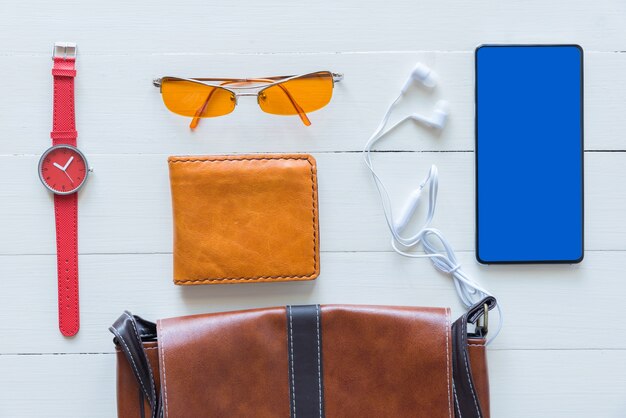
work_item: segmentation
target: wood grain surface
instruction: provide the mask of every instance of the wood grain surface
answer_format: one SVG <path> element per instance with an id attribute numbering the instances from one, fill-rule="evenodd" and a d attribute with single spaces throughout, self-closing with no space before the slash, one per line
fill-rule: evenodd
<path id="1" fill-rule="evenodd" d="M 436 272 L 427 260 L 406 260 L 391 252 L 388 233 L 372 182 L 359 152 L 417 60 L 437 70 L 441 84 L 432 92 L 413 86 L 394 116 L 396 120 L 411 112 L 428 113 L 440 98 L 451 104 L 450 124 L 440 136 L 409 123 L 380 144 L 374 159 L 398 208 L 434 163 L 440 170 L 440 198 L 434 224 L 449 238 L 466 270 L 497 296 L 505 311 L 505 329 L 489 350 L 493 418 L 616 418 L 626 416 L 626 282 L 623 271 L 626 260 L 626 3 L 618 0 L 532 0 L 476 1 L 352 0 L 304 2 L 238 0 L 213 4 L 196 0 L 108 2 L 10 0 L 0 3 L 0 72 L 3 76 L 0 103 L 0 417 L 105 418 L 115 417 L 115 364 L 109 326 L 125 308 L 149 319 L 283 304 L 338 303 L 451 306 L 455 315 L 463 313 L 449 277 Z M 581 265 L 481 266 L 474 259 L 473 49 L 480 43 L 580 43 L 585 49 L 585 260 Z M 178 288 L 171 281 L 172 222 L 166 156 L 257 152 L 308 152 L 316 156 L 319 172 L 321 275 L 316 282 Z M 40 184 L 35 171 L 40 153 L 50 145 L 52 106 L 51 48 L 54 41 L 73 41 L 79 44 L 78 77 L 76 81 L 78 142 L 95 170 L 79 197 L 79 234 L 82 329 L 76 338 L 62 338 L 56 327 L 56 261 L 52 198 Z M 291 74 L 325 69 L 346 73 L 329 106 L 309 115 L 313 126 L 304 127 L 297 117 L 277 117 L 260 112 L 254 99 L 243 97 L 231 116 L 202 121 L 194 133 L 188 129 L 189 120 L 167 112 L 151 79 L 165 75 L 209 77 Z M 520 192 L 533 200 L 533 183 Z"/>

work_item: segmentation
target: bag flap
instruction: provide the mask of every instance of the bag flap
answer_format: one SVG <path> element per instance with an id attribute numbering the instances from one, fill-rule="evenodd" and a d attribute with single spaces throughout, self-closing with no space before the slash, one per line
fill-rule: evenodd
<path id="1" fill-rule="evenodd" d="M 282 307 L 166 319 L 158 322 L 159 358 L 161 388 L 165 418 L 240 417 L 276 418 L 285 417 L 413 417 L 452 418 L 452 390 L 450 318 L 448 309 L 336 305 L 315 306 L 309 307 Z"/>

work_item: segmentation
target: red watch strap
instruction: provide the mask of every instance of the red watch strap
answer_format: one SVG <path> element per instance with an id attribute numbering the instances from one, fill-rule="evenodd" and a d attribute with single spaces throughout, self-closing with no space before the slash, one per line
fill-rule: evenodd
<path id="1" fill-rule="evenodd" d="M 74 78 L 76 74 L 74 57 L 60 58 L 55 57 L 52 72 L 54 83 L 53 124 L 53 128 L 51 135 L 54 145 L 64 144 L 76 146 L 76 142 L 77 134 L 75 126 L 74 85 Z"/>
<path id="2" fill-rule="evenodd" d="M 67 195 L 54 195 L 57 251 L 58 287 L 58 301 L 59 329 L 64 336 L 71 336 L 76 335 L 80 327 L 79 312 L 78 266 L 77 215 L 77 193 Z M 52 72 L 54 80 L 53 127 L 51 134 L 53 145 L 65 144 L 76 146 L 76 138 L 74 97 L 75 57 L 59 58 L 55 57 Z"/>
<path id="3" fill-rule="evenodd" d="M 80 326 L 79 311 L 78 266 L 77 231 L 77 192 L 69 195 L 54 195 L 55 216 L 57 245 L 58 294 L 58 301 L 59 329 L 64 336 L 71 336 L 77 334 Z"/>

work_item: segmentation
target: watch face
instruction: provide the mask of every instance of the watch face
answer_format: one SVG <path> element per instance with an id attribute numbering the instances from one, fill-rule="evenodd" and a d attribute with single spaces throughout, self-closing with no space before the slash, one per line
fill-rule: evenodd
<path id="1" fill-rule="evenodd" d="M 55 194 L 70 194 L 76 192 L 84 183 L 88 175 L 89 170 L 85 156 L 76 148 L 68 145 L 58 145 L 48 149 L 42 156 L 39 163 L 39 176 L 44 185 Z"/>

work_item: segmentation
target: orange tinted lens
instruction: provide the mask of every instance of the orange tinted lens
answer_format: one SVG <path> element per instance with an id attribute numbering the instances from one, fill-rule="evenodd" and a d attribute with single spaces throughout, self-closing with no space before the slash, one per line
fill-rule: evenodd
<path id="1" fill-rule="evenodd" d="M 258 99 L 261 109 L 267 113 L 281 115 L 294 115 L 303 112 L 311 112 L 319 109 L 328 104 L 332 96 L 333 86 L 333 78 L 331 72 L 320 72 L 306 75 L 268 87 L 261 91 Z"/>
<path id="2" fill-rule="evenodd" d="M 236 103 L 235 97 L 233 93 L 223 88 L 210 86 L 183 80 L 171 79 L 163 79 L 161 86 L 161 91 L 163 100 L 167 108 L 174 113 L 179 115 L 193 117 L 195 116 L 205 118 L 225 115 L 233 111 Z"/>

